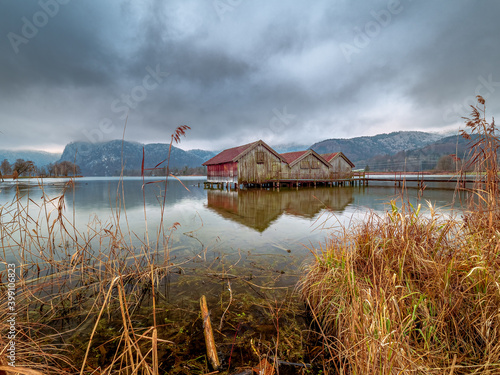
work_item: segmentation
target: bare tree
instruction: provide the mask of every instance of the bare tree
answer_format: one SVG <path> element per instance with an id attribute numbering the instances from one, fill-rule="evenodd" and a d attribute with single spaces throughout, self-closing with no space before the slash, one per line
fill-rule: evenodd
<path id="1" fill-rule="evenodd" d="M 2 163 L 0 165 L 0 169 L 3 175 L 10 175 L 12 172 L 12 167 L 8 160 L 6 159 L 4 159 Z"/>
<path id="2" fill-rule="evenodd" d="M 80 167 L 74 163 L 73 163 L 69 161 L 61 161 L 63 162 L 58 162 L 53 165 L 49 166 L 49 172 L 53 173 L 55 177 L 56 176 L 75 176 L 79 174 L 80 172 Z"/>
<path id="3" fill-rule="evenodd" d="M 28 164 L 24 159 L 17 159 L 13 167 L 13 170 L 20 176 L 21 176 L 28 171 L 30 166 Z"/>
<path id="4" fill-rule="evenodd" d="M 25 159 L 17 159 L 13 167 L 13 170 L 20 176 L 27 175 L 31 175 L 31 174 L 36 172 L 36 168 L 33 162 L 28 160 L 28 161 L 23 160 Z"/>
<path id="5" fill-rule="evenodd" d="M 47 168 L 48 175 L 49 177 L 53 175 L 54 173 L 54 165 L 53 163 L 49 163 L 46 168 Z"/>

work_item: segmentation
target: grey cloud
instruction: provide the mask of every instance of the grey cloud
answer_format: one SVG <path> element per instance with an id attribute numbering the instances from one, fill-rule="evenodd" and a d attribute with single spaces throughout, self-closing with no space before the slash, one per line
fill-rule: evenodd
<path id="1" fill-rule="evenodd" d="M 252 141 L 256 135 L 267 135 L 274 142 L 313 142 L 338 136 L 347 137 L 382 131 L 436 128 L 460 122 L 446 114 L 475 95 L 479 77 L 494 79 L 493 91 L 487 91 L 492 112 L 499 109 L 500 73 L 498 66 L 500 26 L 496 19 L 500 4 L 493 0 L 479 2 L 464 0 L 444 2 L 401 0 L 398 5 L 400 11 L 391 15 L 385 26 L 376 18 L 392 6 L 390 1 L 354 2 L 345 0 L 308 2 L 247 1 L 228 3 L 231 10 L 221 18 L 211 1 L 122 1 L 112 2 L 70 0 L 27 44 L 21 44 L 16 55 L 7 37 L 8 32 L 21 33 L 22 17 L 29 19 L 40 9 L 39 3 L 2 0 L 0 6 L 0 125 L 22 128 L 18 133 L 3 137 L 0 148 L 17 146 L 37 148 L 88 138 L 88 134 L 96 134 L 103 119 L 111 119 L 114 130 L 100 133 L 104 139 L 120 138 L 124 127 L 123 111 L 116 111 L 117 103 L 133 93 L 146 95 L 130 107 L 126 136 L 139 141 L 169 140 L 170 133 L 181 123 L 193 127 L 184 141 L 185 146 L 211 145 L 215 148 L 232 146 L 236 142 Z M 342 44 L 356 45 L 356 38 L 368 27 L 373 32 L 366 46 L 359 47 L 348 62 Z M 170 74 L 151 89 L 140 89 L 149 70 L 157 67 Z M 276 111 L 285 109 L 295 118 L 277 131 L 270 129 Z"/>

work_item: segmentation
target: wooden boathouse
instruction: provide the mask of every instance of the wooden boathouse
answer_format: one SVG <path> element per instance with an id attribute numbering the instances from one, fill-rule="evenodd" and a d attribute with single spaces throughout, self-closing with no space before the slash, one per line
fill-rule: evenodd
<path id="1" fill-rule="evenodd" d="M 321 155 L 313 150 L 308 150 L 279 154 L 264 142 L 260 140 L 255 142 L 225 150 L 204 163 L 207 168 L 207 176 L 206 187 L 227 188 L 237 188 L 241 185 L 249 187 L 275 187 L 286 186 L 291 187 L 324 185 L 328 186 L 339 185 L 352 185 L 365 182 L 353 180 L 351 171 L 354 164 L 342 153 L 337 153 Z"/>
<path id="2" fill-rule="evenodd" d="M 210 186 L 223 187 L 224 185 L 237 188 L 238 185 L 255 186 L 260 186 L 269 182 L 279 179 L 281 170 L 287 167 L 286 160 L 263 141 L 261 140 L 255 142 L 225 150 L 202 164 L 207 167 L 207 184 Z"/>
<path id="3" fill-rule="evenodd" d="M 219 188 L 236 189 L 241 185 L 247 187 L 267 187 L 278 188 L 284 186 L 290 187 L 327 186 L 365 186 L 372 183 L 381 183 L 394 182 L 394 187 L 401 187 L 409 183 L 416 184 L 418 188 L 422 188 L 431 183 L 454 183 L 465 189 L 467 184 L 479 184 L 484 183 L 466 175 L 454 176 L 434 176 L 423 173 L 415 175 L 398 172 L 394 172 L 394 177 L 390 174 L 379 174 L 371 177 L 363 171 L 353 171 L 354 164 L 341 152 L 324 154 L 319 154 L 312 150 L 301 151 L 279 154 L 264 142 L 260 140 L 255 142 L 225 150 L 204 163 L 207 168 L 207 180 L 203 185 L 210 188 L 214 187 Z"/>

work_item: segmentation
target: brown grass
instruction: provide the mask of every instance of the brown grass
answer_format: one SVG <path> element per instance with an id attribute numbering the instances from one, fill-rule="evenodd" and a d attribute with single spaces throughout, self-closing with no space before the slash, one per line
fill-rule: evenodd
<path id="1" fill-rule="evenodd" d="M 476 168 L 478 180 L 468 205 L 469 209 L 461 220 L 440 215 L 430 204 L 426 215 L 408 203 L 391 202 L 388 211 L 381 216 L 370 212 L 362 223 L 341 230 L 333 236 L 325 248 L 314 250 L 315 258 L 300 286 L 303 299 L 307 304 L 325 347 L 321 354 L 332 373 L 347 374 L 500 374 L 500 239 L 498 232 L 500 221 L 497 158 L 496 152 L 499 142 L 495 134 L 494 123 L 488 124 L 484 117 L 484 100 L 478 96 L 479 107 L 473 107 L 473 116 L 466 122 L 469 136 L 473 141 L 471 162 Z"/>

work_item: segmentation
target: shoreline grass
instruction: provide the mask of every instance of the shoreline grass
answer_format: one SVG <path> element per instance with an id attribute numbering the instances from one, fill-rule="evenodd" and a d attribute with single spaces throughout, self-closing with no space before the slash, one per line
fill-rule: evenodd
<path id="1" fill-rule="evenodd" d="M 322 354 L 331 373 L 346 374 L 500 374 L 500 222 L 497 149 L 500 143 L 495 134 L 494 122 L 488 123 L 485 118 L 484 98 L 478 97 L 478 106 L 473 107 L 472 117 L 467 119 L 465 137 L 475 134 L 479 135 L 472 147 L 471 163 L 475 168 L 476 176 L 487 176 L 478 182 L 467 203 L 467 209 L 461 219 L 441 216 L 431 205 L 429 216 L 420 215 L 420 206 L 414 207 L 403 199 L 399 207 L 394 200 L 385 214 L 369 213 L 364 221 L 336 233 L 323 249 L 313 250 L 315 259 L 299 287 L 325 348 Z"/>
<path id="2" fill-rule="evenodd" d="M 299 288 L 322 335 L 332 369 L 344 374 L 447 373 L 500 373 L 500 258 L 498 248 L 499 238 L 497 234 L 490 236 L 460 221 L 440 217 L 433 209 L 430 218 L 417 215 L 419 210 L 405 205 L 399 210 L 393 202 L 391 211 L 382 216 L 370 214 L 365 221 L 332 239 L 324 250 L 320 249 L 315 254 L 316 259 Z"/>

